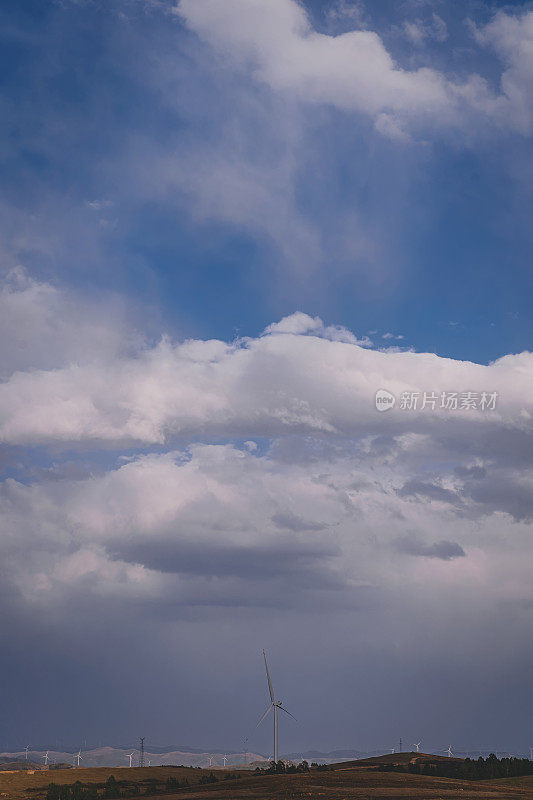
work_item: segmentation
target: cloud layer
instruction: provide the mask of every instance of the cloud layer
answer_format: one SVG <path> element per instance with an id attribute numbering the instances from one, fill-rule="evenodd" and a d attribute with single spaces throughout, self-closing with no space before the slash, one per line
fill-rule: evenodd
<path id="1" fill-rule="evenodd" d="M 348 331 L 299 312 L 267 327 L 263 335 L 234 342 L 163 339 L 152 347 L 127 327 L 91 326 L 92 308 L 68 318 L 76 298 L 50 286 L 18 281 L 1 295 L 7 319 L 19 315 L 14 331 L 25 330 L 24 313 L 33 326 L 32 342 L 46 342 L 46 352 L 24 350 L 25 366 L 8 375 L 0 386 L 1 431 L 5 445 L 124 448 L 134 443 L 161 448 L 91 474 L 69 462 L 40 472 L 41 480 L 22 483 L 9 479 L 4 483 L 4 510 L 12 521 L 9 553 L 21 532 L 32 530 L 32 553 L 51 554 L 55 566 L 33 576 L 34 558 L 23 569 L 31 573 L 23 591 L 53 593 L 65 583 L 116 596 L 129 594 L 195 604 L 245 602 L 251 580 L 286 584 L 290 577 L 290 594 L 321 586 L 334 598 L 358 585 L 379 584 L 382 565 L 398 554 L 448 561 L 464 555 L 480 518 L 501 517 L 507 527 L 531 519 L 531 402 L 527 392 L 532 383 L 533 357 L 528 353 L 503 358 L 487 366 L 406 351 L 380 351 Z M 441 408 L 441 392 L 498 393 L 496 409 Z M 176 436 L 250 439 L 244 444 L 194 444 L 175 452 L 170 444 Z M 398 395 L 396 408 L 382 413 L 375 408 L 375 392 L 384 387 Z M 423 410 L 400 407 L 403 392 L 433 397 Z M 369 554 L 371 529 L 387 556 L 376 564 Z M 356 548 L 357 580 L 338 558 Z M 456 543 L 455 525 L 463 525 L 465 540 Z M 270 588 L 253 602 L 269 602 Z M 40 315 L 33 313 L 36 296 Z"/>
<path id="2" fill-rule="evenodd" d="M 94 322 L 91 309 L 68 320 L 72 302 L 63 297 L 64 311 L 58 308 L 59 294 L 49 287 L 32 285 L 3 293 L 4 319 L 25 314 L 31 320 L 32 342 L 43 351 L 23 349 L 24 357 L 33 368 L 15 370 L 0 385 L 0 441 L 12 444 L 95 441 L 161 443 L 176 434 L 267 436 L 291 433 L 363 434 L 385 426 L 390 430 L 443 430 L 453 421 L 478 436 L 503 427 L 531 432 L 532 404 L 527 392 L 532 380 L 533 356 L 528 353 L 506 356 L 488 366 L 445 359 L 432 354 L 370 349 L 368 339 L 359 340 L 350 332 L 299 312 L 269 326 L 261 337 L 243 339 L 230 344 L 218 340 L 173 342 L 164 336 L 155 346 L 132 346 L 136 335 Z M 393 392 L 399 400 L 384 420 L 378 421 L 374 399 L 379 388 Z M 26 327 L 19 318 L 17 326 L 7 325 L 4 342 L 13 341 L 8 353 L 23 345 L 16 339 Z M 496 408 L 478 408 L 482 393 L 497 394 Z M 402 408 L 401 396 L 418 393 L 417 409 Z M 458 409 L 448 410 L 442 395 L 454 392 L 458 397 Z M 471 391 L 477 409 L 461 399 Z M 32 313 L 37 292 L 39 315 Z M 53 359 L 59 362 L 54 368 L 46 368 Z"/>

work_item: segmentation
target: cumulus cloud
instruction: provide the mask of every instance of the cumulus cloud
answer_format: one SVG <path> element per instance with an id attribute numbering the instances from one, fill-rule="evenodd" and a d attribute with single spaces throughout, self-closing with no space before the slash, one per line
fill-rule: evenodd
<path id="1" fill-rule="evenodd" d="M 370 347 L 373 343 L 366 335 L 359 339 L 350 331 L 343 326 L 327 325 L 318 317 L 312 317 L 302 312 L 296 312 L 284 318 L 278 322 L 269 324 L 263 333 L 266 334 L 285 333 L 296 334 L 306 334 L 310 333 L 316 336 L 334 341 L 344 342 L 359 345 L 365 347 Z"/>
<path id="2" fill-rule="evenodd" d="M 154 347 L 141 343 L 133 348 L 134 337 L 119 329 L 87 324 L 71 310 L 68 299 L 63 306 L 72 316 L 60 314 L 57 295 L 48 288 L 33 286 L 5 296 L 6 307 L 16 309 L 18 323 L 5 330 L 4 343 L 7 351 L 24 329 L 23 318 L 33 315 L 33 295 L 40 292 L 41 328 L 50 345 L 43 362 L 39 343 L 35 353 L 25 353 L 27 369 L 15 369 L 0 385 L 0 440 L 7 444 L 54 443 L 62 442 L 163 443 L 176 434 L 223 434 L 253 437 L 293 433 L 363 434 L 384 425 L 396 430 L 428 429 L 435 433 L 442 424 L 447 430 L 451 419 L 475 438 L 477 433 L 486 438 L 486 430 L 521 430 L 531 433 L 532 407 L 529 392 L 533 367 L 532 354 L 508 355 L 487 366 L 415 352 L 377 351 L 341 326 L 327 326 L 320 320 L 299 312 L 269 326 L 261 336 L 227 343 L 218 340 L 173 342 L 165 336 Z M 399 400 L 383 421 L 376 411 L 375 394 L 381 388 L 394 393 Z M 479 406 L 483 393 L 497 393 L 496 408 L 481 410 Z M 456 391 L 459 404 L 454 411 L 443 407 L 442 396 Z M 417 408 L 403 409 L 401 399 L 405 392 L 417 394 Z M 465 400 L 468 392 L 473 393 L 475 409 Z M 47 302 L 52 302 L 53 314 L 47 315 Z M 53 368 L 48 360 L 50 352 L 55 360 Z"/>
<path id="3" fill-rule="evenodd" d="M 475 73 L 460 82 L 432 68 L 405 69 L 395 62 L 377 33 L 369 30 L 355 29 L 333 36 L 314 31 L 305 9 L 294 0 L 229 0 L 222 5 L 214 0 L 181 0 L 174 10 L 200 37 L 227 55 L 241 60 L 254 71 L 257 78 L 278 92 L 289 92 L 305 103 L 330 104 L 344 110 L 361 112 L 370 116 L 381 133 L 397 138 L 406 137 L 402 121 L 411 124 L 469 125 L 476 116 L 525 133 L 530 133 L 532 106 L 529 88 L 530 84 L 528 47 L 531 37 L 531 18 L 529 13 L 517 16 L 502 14 L 477 34 L 478 41 L 493 47 L 510 66 L 503 74 L 500 94 L 493 93 L 485 79 Z M 418 42 L 429 35 L 441 42 L 447 35 L 444 21 L 434 13 L 430 26 L 411 23 L 406 34 Z"/>

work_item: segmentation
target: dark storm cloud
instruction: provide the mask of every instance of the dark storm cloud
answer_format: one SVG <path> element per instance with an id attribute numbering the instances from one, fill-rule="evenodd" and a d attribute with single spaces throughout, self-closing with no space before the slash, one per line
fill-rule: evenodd
<path id="1" fill-rule="evenodd" d="M 374 612 L 384 604 L 380 589 L 370 585 L 349 586 L 342 576 L 332 572 L 310 570 L 304 573 L 282 574 L 267 581 L 232 576 L 220 578 L 202 578 L 197 576 L 192 580 L 176 584 L 176 588 L 165 596 L 144 604 L 142 614 L 148 618 L 164 615 L 168 618 L 210 618 L 219 616 L 221 608 L 247 609 L 266 612 L 273 608 L 285 613 L 296 612 L 306 614 L 316 612 L 333 612 L 337 610 L 365 610 Z"/>
<path id="2" fill-rule="evenodd" d="M 460 497 L 454 492 L 432 483 L 425 482 L 419 479 L 411 479 L 404 484 L 398 491 L 399 497 L 420 497 L 456 505 L 461 503 Z"/>
<path id="3" fill-rule="evenodd" d="M 397 539 L 395 543 L 395 549 L 399 552 L 413 556 L 439 559 L 447 561 L 460 557 L 465 557 L 465 552 L 461 546 L 457 543 L 452 541 L 442 540 L 432 544 L 426 544 L 414 537 L 407 536 Z"/>
<path id="4" fill-rule="evenodd" d="M 336 548 L 329 546 L 311 546 L 281 541 L 275 546 L 235 545 L 212 542 L 199 543 L 191 540 L 175 539 L 162 539 L 118 543 L 113 550 L 113 555 L 125 561 L 141 564 L 149 568 L 165 573 L 225 577 L 239 577 L 252 580 L 268 580 L 279 577 L 295 577 L 311 572 L 316 578 L 319 573 L 328 571 L 332 559 L 340 554 Z"/>
<path id="5" fill-rule="evenodd" d="M 516 429 L 511 427 L 483 426 L 477 427 L 459 424 L 454 426 L 453 431 L 447 430 L 446 436 L 436 435 L 434 446 L 440 448 L 436 452 L 446 453 L 460 461 L 477 457 L 489 464 L 494 461 L 501 466 L 524 466 L 533 464 L 533 433 L 527 429 Z"/>
<path id="6" fill-rule="evenodd" d="M 522 483 L 506 476 L 498 475 L 493 475 L 481 482 L 477 481 L 465 486 L 465 492 L 468 496 L 482 507 L 485 513 L 497 511 L 508 513 L 517 521 L 527 521 L 533 519 L 533 492 L 531 484 Z"/>
<path id="7" fill-rule="evenodd" d="M 272 520 L 278 528 L 283 529 L 291 530 L 295 532 L 304 531 L 318 531 L 326 529 L 328 526 L 324 523 L 311 521 L 290 513 L 277 513 L 271 517 Z"/>

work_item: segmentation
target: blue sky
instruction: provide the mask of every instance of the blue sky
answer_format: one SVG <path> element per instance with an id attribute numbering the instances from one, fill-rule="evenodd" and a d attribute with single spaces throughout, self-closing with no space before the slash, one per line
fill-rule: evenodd
<path id="1" fill-rule="evenodd" d="M 412 0 L 397 2 L 261 0 L 60 0 L 2 3 L 1 14 L 0 510 L 6 631 L 17 630 L 5 658 L 4 680 L 16 690 L 5 711 L 15 740 L 121 742 L 141 727 L 152 742 L 237 748 L 264 708 L 261 648 L 268 648 L 288 706 L 303 723 L 287 731 L 281 748 L 392 747 L 399 736 L 443 748 L 450 743 L 526 749 L 529 723 L 522 701 L 530 663 L 532 470 L 531 249 L 531 136 L 533 132 L 533 10 L 530 4 Z M 399 397 L 406 391 L 499 393 L 494 411 L 401 411 Z M 396 393 L 397 408 L 379 415 L 373 397 L 380 388 Z M 268 748 L 269 736 L 258 732 L 253 748 Z M 197 710 L 211 714 L 208 732 Z M 78 679 L 87 689 L 74 698 Z M 493 698 L 503 684 L 508 696 Z"/>
<path id="2" fill-rule="evenodd" d="M 252 336 L 273 319 L 301 309 L 358 331 L 394 328 L 415 348 L 483 362 L 529 345 L 528 304 L 531 282 L 527 261 L 532 239 L 528 219 L 527 141 L 514 131 L 437 131 L 403 145 L 374 133 L 370 120 L 326 106 L 298 109 L 224 62 L 211 70 L 209 52 L 163 4 L 19 3 L 3 5 L 4 196 L 9 204 L 5 226 L 16 256 L 46 279 L 58 279 L 77 288 L 122 292 L 156 307 L 165 328 L 187 335 L 231 337 L 235 329 Z M 415 48 L 401 31 L 407 20 L 431 21 L 434 7 L 376 3 L 364 16 L 403 65 L 429 65 L 460 76 L 478 70 L 496 85 L 502 64 L 474 42 L 465 20 L 484 23 L 494 11 L 482 3 L 460 11 L 442 3 L 437 9 L 449 31 L 445 41 L 425 40 Z M 192 153 L 207 174 L 224 159 L 243 159 L 245 169 L 271 171 L 270 197 L 256 198 L 259 218 L 253 225 L 236 209 L 222 210 L 223 195 L 194 209 L 176 175 L 159 192 L 151 183 L 150 171 L 175 155 L 177 171 L 181 152 Z M 332 16 L 332 6 L 320 2 L 311 9 L 318 24 L 345 30 L 353 17 Z M 278 192 L 286 205 L 287 231 L 275 212 Z M 27 233 L 26 214 L 35 214 L 43 232 Z M 107 202 L 98 214 L 88 203 Z"/>

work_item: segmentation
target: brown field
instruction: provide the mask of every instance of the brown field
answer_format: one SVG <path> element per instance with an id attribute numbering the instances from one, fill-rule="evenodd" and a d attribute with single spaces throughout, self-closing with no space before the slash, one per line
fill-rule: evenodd
<path id="1" fill-rule="evenodd" d="M 52 781 L 58 784 L 71 784 L 78 780 L 84 783 L 103 783 L 112 773 L 118 781 L 135 782 L 153 778 L 164 781 L 171 776 L 181 780 L 188 779 L 192 786 L 172 794 L 161 794 L 154 796 L 154 800 L 175 799 L 190 800 L 352 800 L 482 800 L 533 800 L 533 776 L 485 782 L 474 782 L 396 773 L 377 773 L 367 769 L 376 759 L 335 764 L 333 771 L 288 775 L 260 775 L 235 769 L 230 771 L 239 776 L 235 779 L 207 785 L 194 785 L 207 770 L 173 767 L 127 768 L 80 768 L 36 773 L 32 775 L 21 773 L 0 774 L 0 796 L 17 800 L 27 799 L 42 800 L 47 786 Z M 217 777 L 222 778 L 225 770 L 216 770 Z M 394 760 L 387 757 L 380 762 Z M 396 756 L 395 761 L 405 760 Z"/>
<path id="2" fill-rule="evenodd" d="M 182 781 L 187 778 L 191 784 L 198 782 L 202 774 L 209 774 L 210 770 L 204 770 L 166 766 L 141 768 L 117 767 L 78 768 L 59 770 L 42 770 L 29 775 L 22 771 L 6 773 L 0 773 L 0 797 L 15 798 L 34 798 L 38 800 L 44 796 L 46 787 L 52 782 L 58 785 L 69 784 L 79 781 L 85 784 L 90 783 L 104 783 L 111 774 L 119 781 L 125 780 L 135 782 L 153 778 L 164 781 L 171 776 Z"/>

